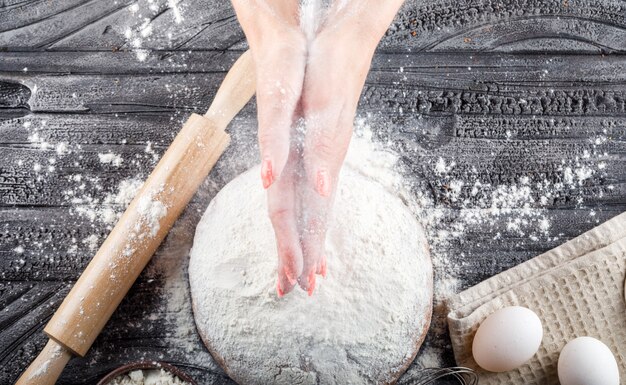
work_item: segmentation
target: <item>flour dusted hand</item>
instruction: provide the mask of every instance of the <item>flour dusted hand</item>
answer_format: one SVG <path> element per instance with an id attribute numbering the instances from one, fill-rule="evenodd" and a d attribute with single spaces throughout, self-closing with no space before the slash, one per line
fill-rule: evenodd
<path id="1" fill-rule="evenodd" d="M 317 274 L 325 276 L 327 263 L 324 247 L 329 213 L 331 209 L 340 171 L 350 140 L 358 101 L 376 46 L 403 1 L 352 0 L 348 1 L 306 0 L 289 0 L 277 2 L 262 0 L 232 0 L 256 63 L 259 140 L 261 155 L 261 177 L 263 185 L 268 191 L 268 211 L 275 232 L 278 255 L 278 277 L 276 290 L 279 296 L 286 294 L 297 284 L 311 296 L 314 290 Z M 299 133 L 297 121 L 303 122 L 304 131 Z"/>

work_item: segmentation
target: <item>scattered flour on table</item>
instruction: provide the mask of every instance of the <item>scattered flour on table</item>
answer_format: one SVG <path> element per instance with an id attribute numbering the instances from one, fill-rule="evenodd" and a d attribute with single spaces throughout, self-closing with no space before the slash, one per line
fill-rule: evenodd
<path id="1" fill-rule="evenodd" d="M 32 163 L 32 169 L 37 175 L 36 181 L 42 182 L 46 176 L 54 176 L 56 172 L 56 166 L 58 159 L 63 157 L 70 153 L 71 151 L 67 142 L 51 142 L 46 138 L 53 129 L 49 127 L 47 120 L 36 120 L 32 121 L 25 117 L 23 120 L 22 126 L 29 132 L 27 139 L 31 146 L 45 154 L 52 154 L 45 159 L 40 159 Z M 17 166 L 24 166 L 24 159 L 16 159 Z"/>
<path id="2" fill-rule="evenodd" d="M 118 154 L 116 154 L 109 152 L 107 153 L 102 153 L 98 154 L 99 159 L 101 163 L 106 164 L 110 164 L 116 167 L 120 167 L 123 162 L 123 158 Z"/>
<path id="3" fill-rule="evenodd" d="M 444 352 L 444 348 L 429 346 L 425 346 L 420 352 L 416 358 L 417 367 L 422 368 L 437 368 L 442 366 L 442 362 L 441 358 Z"/>
<path id="4" fill-rule="evenodd" d="M 144 152 L 150 156 L 155 164 L 160 158 L 160 154 L 157 152 L 155 150 L 152 142 L 148 141 L 144 150 Z"/>
<path id="5" fill-rule="evenodd" d="M 164 301 L 161 309 L 148 317 L 165 317 L 165 322 L 170 326 L 166 338 L 169 344 L 181 352 L 185 357 L 185 361 L 200 366 L 217 368 L 210 355 L 202 344 L 197 333 L 192 311 L 187 273 L 189 258 L 189 250 L 193 241 L 193 237 L 196 223 L 193 215 L 183 215 L 168 235 L 166 240 L 154 257 L 154 263 L 150 268 L 149 274 L 163 278 L 162 292 Z"/>
<path id="6" fill-rule="evenodd" d="M 89 195 L 81 194 L 81 188 L 69 190 L 65 191 L 66 198 L 73 204 L 74 212 L 85 217 L 91 221 L 97 221 L 110 226 L 115 224 L 125 209 L 132 200 L 143 184 L 143 180 L 139 178 L 130 178 L 121 181 L 117 187 L 117 191 L 105 194 L 102 199 Z M 79 177 L 74 179 L 79 182 L 83 181 L 83 177 Z M 92 181 L 92 183 L 98 183 L 98 181 Z"/>
<path id="7" fill-rule="evenodd" d="M 123 180 L 118 185 L 115 191 L 103 195 L 99 192 L 102 188 L 100 177 L 86 176 L 76 172 L 65 176 L 70 187 L 63 192 L 65 200 L 71 204 L 70 213 L 86 218 L 92 222 L 103 223 L 110 229 L 119 219 L 121 215 L 144 182 L 141 175 Z M 25 118 L 22 126 L 29 131 L 28 141 L 39 150 L 53 154 L 44 161 L 37 161 L 32 164 L 32 170 L 41 175 L 37 177 L 37 181 L 43 181 L 45 177 L 54 178 L 57 171 L 58 159 L 62 159 L 76 150 L 81 150 L 83 146 L 63 141 L 53 141 L 47 138 L 53 136 L 53 129 L 46 120 L 32 121 Z M 145 213 L 144 217 L 150 228 L 150 234 L 158 232 L 158 220 L 163 216 L 166 209 L 157 202 L 148 202 L 144 201 L 141 207 Z M 97 153 L 100 163 L 118 167 L 124 163 L 122 155 L 110 152 L 104 153 Z M 91 234 L 68 248 L 68 253 L 72 254 L 76 252 L 80 241 L 93 251 L 97 245 L 99 240 L 97 235 Z M 152 143 L 147 143 L 146 152 L 153 162 L 160 157 L 152 147 Z M 24 165 L 24 161 L 20 158 L 16 162 L 18 166 Z M 95 190 L 97 194 L 85 192 L 86 190 Z M 80 164 L 76 162 L 73 167 L 79 168 Z"/>
<path id="8" fill-rule="evenodd" d="M 97 235 L 93 234 L 91 234 L 82 241 L 83 244 L 87 245 L 90 251 L 95 251 L 98 246 L 98 243 L 99 239 Z"/>
<path id="9" fill-rule="evenodd" d="M 163 369 L 145 369 L 141 370 L 135 370 L 123 375 L 118 376 L 106 385 L 189 385 L 189 383 L 180 379 L 180 378 L 169 372 Z"/>
<path id="10" fill-rule="evenodd" d="M 151 42 L 156 32 L 154 28 L 155 20 L 167 12 L 173 20 L 178 31 L 183 31 L 187 28 L 193 28 L 193 26 L 188 26 L 184 25 L 185 19 L 184 15 L 185 11 L 181 0 L 148 0 L 145 2 L 132 4 L 127 7 L 129 16 L 127 25 L 118 25 L 114 28 L 122 35 L 126 41 L 126 45 L 134 52 L 138 61 L 145 61 L 150 53 L 152 46 Z M 166 36 L 169 40 L 171 45 L 174 45 L 173 38 L 173 31 L 169 31 Z M 161 37 L 161 33 L 156 33 Z"/>
<path id="11" fill-rule="evenodd" d="M 63 156 L 68 154 L 72 151 L 69 143 L 65 141 L 58 141 L 52 142 L 46 138 L 47 134 L 51 129 L 48 125 L 47 120 L 31 121 L 26 118 L 25 117 L 22 126 L 28 130 L 30 134 L 28 135 L 27 139 L 31 144 L 34 147 L 41 150 L 53 150 L 59 156 Z"/>
<path id="12" fill-rule="evenodd" d="M 580 193 L 589 188 L 587 184 L 593 179 L 601 178 L 607 175 L 604 147 L 611 142 L 608 133 L 590 138 L 590 149 L 579 156 L 557 160 L 556 175 L 548 179 L 522 178 L 512 181 L 497 181 L 488 185 L 467 174 L 454 173 L 458 167 L 455 155 L 442 153 L 426 165 L 447 189 L 442 200 L 433 198 L 432 191 L 423 187 L 413 188 L 410 181 L 401 175 L 410 175 L 411 171 L 387 172 L 391 170 L 397 171 L 398 155 L 388 150 L 371 158 L 380 164 L 379 170 L 363 167 L 363 172 L 378 180 L 388 179 L 384 184 L 391 184 L 406 191 L 399 192 L 415 210 L 426 231 L 431 247 L 435 273 L 435 316 L 432 330 L 438 334 L 446 330 L 444 300 L 462 289 L 457 285 L 465 266 L 453 262 L 454 258 L 449 254 L 451 249 L 459 250 L 453 243 L 465 239 L 474 229 L 493 226 L 493 241 L 519 236 L 527 242 L 557 241 L 560 236 L 553 228 L 553 215 L 549 207 L 565 197 L 570 198 L 579 210 L 584 206 L 584 196 Z M 73 166 L 77 168 L 68 173 L 60 167 L 60 160 L 82 147 L 78 144 L 52 139 L 50 124 L 45 121 L 31 121 L 25 118 L 22 126 L 28 131 L 28 142 L 43 155 L 33 159 L 15 159 L 15 165 L 34 171 L 37 183 L 45 183 L 47 178 L 56 178 L 60 175 L 67 179 L 67 190 L 63 192 L 72 213 L 87 219 L 97 228 L 111 229 L 140 187 L 150 168 L 143 169 L 138 175 L 123 180 L 109 192 L 103 192 L 102 181 L 81 171 L 77 161 Z M 175 335 L 188 336 L 189 353 L 195 357 L 201 354 L 195 343 L 193 321 L 190 310 L 183 303 L 189 299 L 186 287 L 177 282 L 187 280 L 178 268 L 169 277 L 169 307 L 184 312 L 185 322 L 181 330 L 172 332 L 172 341 L 176 341 Z M 366 119 L 357 119 L 356 129 L 364 139 L 363 143 L 354 143 L 347 161 L 358 150 L 371 155 L 372 146 L 382 148 L 371 141 L 372 132 L 367 129 Z M 73 254 L 81 246 L 93 251 L 103 239 L 100 230 L 68 246 L 68 254 Z M 15 246 L 14 253 L 19 256 L 28 251 L 43 247 L 41 242 L 25 242 Z M 435 356 L 442 350 L 437 346 L 429 346 L 427 341 L 421 354 Z M 144 150 L 153 162 L 159 159 L 159 154 L 149 142 Z M 27 262 L 19 257 L 12 263 L 17 271 Z M 598 222 L 597 208 L 589 209 L 589 217 Z M 616 187 L 609 184 L 606 189 L 610 191 Z M 158 214 L 163 212 L 157 207 L 153 212 Z M 210 359 L 203 355 L 202 361 L 206 363 Z M 603 189 L 596 193 L 602 197 Z M 418 357 L 418 366 L 422 363 Z"/>
<path id="13" fill-rule="evenodd" d="M 402 197 L 414 211 L 425 228 L 430 245 L 435 273 L 435 305 L 432 332 L 440 336 L 447 330 L 445 300 L 459 291 L 458 281 L 463 274 L 463 266 L 456 263 L 450 253 L 454 240 L 463 240 L 469 232 L 485 224 L 496 225 L 505 221 L 505 226 L 494 231 L 494 240 L 524 234 L 530 242 L 540 242 L 559 237 L 552 231 L 552 218 L 547 207 L 564 192 L 574 192 L 580 189 L 589 176 L 604 172 L 604 163 L 599 158 L 600 154 L 564 160 L 559 168 L 562 182 L 558 183 L 523 179 L 515 182 L 490 185 L 479 183 L 466 176 L 462 178 L 454 175 L 456 163 L 453 157 L 437 157 L 430 166 L 434 175 L 438 175 L 441 180 L 454 186 L 447 193 L 447 198 L 460 208 L 450 208 L 448 203 L 434 200 L 430 192 L 422 188 L 414 189 L 411 181 L 402 176 L 410 174 L 399 167 L 399 156 L 384 145 L 376 142 L 366 120 L 362 118 L 357 120 L 355 127 L 356 134 L 347 156 L 346 163 L 378 181 L 391 191 Z M 169 323 L 177 327 L 171 331 L 171 343 L 180 347 L 190 360 L 210 365 L 213 361 L 198 343 L 186 281 L 186 256 L 174 247 L 169 247 L 158 254 L 155 268 L 166 276 L 164 291 L 166 311 Z M 111 225 L 130 201 L 142 183 L 141 178 L 131 178 L 121 182 L 117 189 L 102 199 L 112 206 L 106 212 L 95 203 L 80 204 L 87 210 L 81 215 L 88 215 L 95 221 Z M 416 360 L 416 366 L 431 367 L 441 366 L 444 348 L 436 343 L 431 345 L 427 340 Z M 173 231 L 193 233 L 193 225 L 183 228 L 179 222 Z M 84 242 L 93 249 L 100 239 L 94 235 Z M 461 192 L 468 190 L 474 199 L 470 201 L 463 201 Z M 179 246 L 183 251 L 192 240 L 187 239 L 185 245 Z"/>
<path id="14" fill-rule="evenodd" d="M 76 183 L 76 187 L 64 191 L 65 198 L 72 204 L 71 213 L 86 218 L 90 221 L 106 225 L 108 229 L 111 229 L 119 219 L 126 208 L 130 203 L 143 184 L 142 178 L 138 177 L 122 180 L 118 185 L 116 191 L 105 194 L 103 198 L 84 193 L 87 182 L 99 187 L 99 180 L 95 179 L 87 179 L 78 173 L 70 177 L 71 181 Z M 92 234 L 82 240 L 82 243 L 87 245 L 91 251 L 95 249 L 99 241 L 98 235 Z"/>

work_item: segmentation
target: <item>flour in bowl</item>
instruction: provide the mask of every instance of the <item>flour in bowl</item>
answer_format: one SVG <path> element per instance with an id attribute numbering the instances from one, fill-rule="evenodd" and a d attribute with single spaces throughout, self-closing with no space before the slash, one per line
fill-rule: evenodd
<path id="1" fill-rule="evenodd" d="M 187 382 L 182 380 L 171 373 L 162 369 L 145 369 L 143 370 L 139 369 L 119 376 L 115 378 L 106 385 L 191 385 Z"/>

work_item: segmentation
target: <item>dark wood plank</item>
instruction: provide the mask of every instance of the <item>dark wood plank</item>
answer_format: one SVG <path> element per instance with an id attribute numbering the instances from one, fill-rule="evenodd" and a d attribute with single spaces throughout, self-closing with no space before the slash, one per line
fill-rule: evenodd
<path id="1" fill-rule="evenodd" d="M 435 51 L 576 52 L 585 53 L 624 52 L 626 48 L 622 35 L 626 26 L 624 3 L 618 0 L 541 1 L 537 0 L 477 0 L 460 3 L 448 0 L 412 1 L 406 2 L 382 42 L 382 49 L 390 51 Z M 44 0 L 0 7 L 0 46 L 15 48 L 71 50 L 133 50 L 132 40 L 137 36 L 141 37 L 140 48 L 162 50 L 172 49 L 189 50 L 244 48 L 243 37 L 229 2 L 217 2 L 210 5 L 201 1 L 184 1 L 173 7 L 166 1 L 122 1 L 107 3 L 82 0 L 61 0 L 50 6 Z"/>
<path id="2" fill-rule="evenodd" d="M 86 74 L 97 75 L 114 74 L 118 75 L 133 74 L 139 74 L 202 73 L 220 72 L 225 73 L 239 56 L 242 51 L 156 51 L 148 53 L 144 61 L 137 60 L 134 53 L 125 51 L 111 52 L 76 52 L 54 51 L 48 52 L 44 55 L 38 52 L 24 51 L 10 51 L 2 53 L 3 59 L 0 63 L 0 70 L 4 73 L 12 73 L 24 75 L 25 70 L 31 74 Z M 120 63 L 125 63 L 121 67 Z"/>
<path id="3" fill-rule="evenodd" d="M 547 52 L 566 51 L 583 53 L 622 52 L 626 49 L 623 37 L 626 20 L 626 7 L 622 1 L 601 0 L 553 1 L 531 0 L 482 0 L 466 1 L 437 0 L 433 1 L 407 1 L 381 43 L 384 50 L 438 51 L 442 52 L 459 51 L 475 52 L 480 51 Z"/>
<path id="4" fill-rule="evenodd" d="M 238 27 L 230 2 L 215 2 L 210 4 L 202 1 L 189 2 L 147 1 L 137 1 L 129 0 L 113 2 L 103 2 L 91 0 L 59 0 L 51 7 L 44 1 L 39 1 L 0 8 L 0 46 L 12 49 L 51 50 L 132 50 L 134 37 L 141 38 L 141 49 L 225 49 L 243 39 L 243 35 Z M 147 27 L 152 31 L 147 35 Z"/>

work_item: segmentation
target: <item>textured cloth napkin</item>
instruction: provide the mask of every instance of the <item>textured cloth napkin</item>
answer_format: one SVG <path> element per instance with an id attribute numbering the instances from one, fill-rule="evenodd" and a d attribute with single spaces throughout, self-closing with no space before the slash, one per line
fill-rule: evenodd
<path id="1" fill-rule="evenodd" d="M 609 347 L 617 359 L 621 379 L 626 381 L 626 306 L 624 298 L 624 283 L 626 276 L 626 212 L 560 246 L 480 283 L 458 294 L 448 302 L 448 323 L 456 361 L 458 365 L 476 369 L 480 377 L 479 384 L 536 384 L 545 385 L 558 384 L 557 364 L 560 351 L 568 341 L 580 336 L 589 336 L 599 339 Z M 542 321 L 544 334 L 538 353 L 520 368 L 506 373 L 489 373 L 479 368 L 472 357 L 472 339 L 479 325 L 492 312 L 510 305 L 524 306 L 534 311 Z"/>

